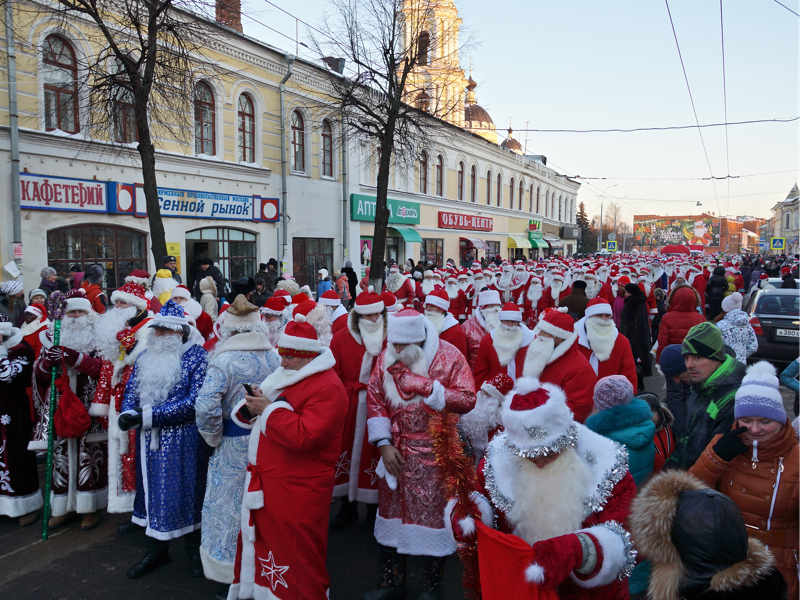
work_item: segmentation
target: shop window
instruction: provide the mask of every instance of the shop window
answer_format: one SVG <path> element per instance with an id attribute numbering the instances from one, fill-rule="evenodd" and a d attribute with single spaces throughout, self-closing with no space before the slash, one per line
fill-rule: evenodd
<path id="1" fill-rule="evenodd" d="M 474 165 L 471 167 L 470 182 L 470 198 L 471 202 L 476 203 L 476 168 Z"/>
<path id="2" fill-rule="evenodd" d="M 198 82 L 195 88 L 194 108 L 195 128 L 195 154 L 201 154 L 212 155 L 216 154 L 215 141 L 215 101 L 213 93 L 209 85 L 204 82 Z"/>
<path id="3" fill-rule="evenodd" d="M 419 168 L 419 192 L 423 194 L 427 194 L 428 172 L 428 156 L 427 152 L 423 150 L 420 155 Z"/>
<path id="4" fill-rule="evenodd" d="M 514 207 L 515 182 L 514 178 L 512 176 L 509 183 L 509 209 L 513 209 Z"/>
<path id="5" fill-rule="evenodd" d="M 298 172 L 305 172 L 305 132 L 304 119 L 301 113 L 297 110 L 292 112 L 291 121 L 292 143 L 292 170 Z"/>
<path id="6" fill-rule="evenodd" d="M 486 240 L 487 247 L 486 256 L 487 261 L 492 261 L 496 257 L 500 256 L 500 242 L 496 241 Z"/>
<path id="7" fill-rule="evenodd" d="M 536 211 L 535 211 L 537 215 L 541 214 L 540 211 L 540 187 L 537 186 L 536 193 Z"/>
<path id="8" fill-rule="evenodd" d="M 248 94 L 240 94 L 238 102 L 238 124 L 239 146 L 239 161 L 252 163 L 255 162 L 255 116 L 254 103 Z"/>
<path id="9" fill-rule="evenodd" d="M 463 202 L 464 198 L 464 163 L 460 161 L 458 166 L 457 183 L 457 199 Z"/>
<path id="10" fill-rule="evenodd" d="M 316 283 L 317 273 L 320 268 L 324 268 L 333 274 L 333 240 L 324 238 L 308 238 L 294 237 L 292 241 L 293 261 L 293 268 L 292 272 L 298 285 L 308 285 L 316 291 Z"/>
<path id="11" fill-rule="evenodd" d="M 486 200 L 486 204 L 489 205 L 491 204 L 491 199 L 492 177 L 492 172 L 488 170 L 487 175 L 487 180 L 486 192 L 487 196 Z"/>
<path id="12" fill-rule="evenodd" d="M 441 197 L 443 194 L 443 173 L 444 169 L 443 164 L 443 159 L 442 155 L 438 155 L 436 163 L 436 195 Z"/>
<path id="13" fill-rule="evenodd" d="M 124 283 L 124 277 L 136 269 L 147 269 L 147 235 L 139 231 L 118 226 L 107 226 L 95 224 L 84 224 L 54 229 L 47 232 L 47 264 L 55 268 L 60 275 L 66 276 L 72 271 L 83 272 L 89 264 L 100 263 L 105 269 L 105 279 L 103 286 L 107 294 Z"/>
<path id="14" fill-rule="evenodd" d="M 203 258 L 211 259 L 228 282 L 237 280 L 243 277 L 253 277 L 256 272 L 256 234 L 238 229 L 223 227 L 211 227 L 186 232 L 186 241 L 188 277 L 187 281 L 193 284 L 200 272 L 198 262 Z"/>
<path id="15" fill-rule="evenodd" d="M 333 140 L 332 127 L 329 120 L 325 119 L 322 123 L 322 175 L 325 177 L 333 177 Z"/>
<path id="16" fill-rule="evenodd" d="M 59 130 L 69 133 L 77 133 L 79 129 L 78 97 L 77 88 L 77 62 L 74 50 L 69 42 L 59 35 L 51 35 L 46 38 L 43 48 L 43 65 L 45 129 L 48 131 Z"/>
<path id="17" fill-rule="evenodd" d="M 431 263 L 437 266 L 442 266 L 444 263 L 444 239 L 438 239 L 426 238 L 422 240 L 420 260 L 426 263 Z"/>

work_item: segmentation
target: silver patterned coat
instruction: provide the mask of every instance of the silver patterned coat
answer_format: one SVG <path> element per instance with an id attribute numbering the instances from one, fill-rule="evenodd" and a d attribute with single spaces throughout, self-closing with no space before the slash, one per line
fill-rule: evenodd
<path id="1" fill-rule="evenodd" d="M 237 537 L 241 520 L 241 505 L 245 475 L 248 461 L 247 456 L 249 430 L 238 427 L 231 417 L 232 408 L 245 397 L 243 383 L 258 385 L 279 366 L 279 356 L 271 347 L 265 335 L 259 332 L 238 333 L 221 341 L 211 355 L 204 384 L 198 396 L 195 408 L 198 431 L 203 438 L 215 451 L 209 461 L 206 493 L 202 509 L 201 558 L 206 578 L 223 583 L 231 583 L 233 579 Z"/>

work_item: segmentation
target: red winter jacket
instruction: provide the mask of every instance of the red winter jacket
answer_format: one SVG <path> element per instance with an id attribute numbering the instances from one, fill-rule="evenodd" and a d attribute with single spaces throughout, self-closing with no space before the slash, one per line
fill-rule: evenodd
<path id="1" fill-rule="evenodd" d="M 696 310 L 699 305 L 699 295 L 691 286 L 682 286 L 674 289 L 669 298 L 668 310 L 663 316 L 659 325 L 657 359 L 659 359 L 662 351 L 668 345 L 681 343 L 691 327 L 705 321 L 704 316 Z"/>

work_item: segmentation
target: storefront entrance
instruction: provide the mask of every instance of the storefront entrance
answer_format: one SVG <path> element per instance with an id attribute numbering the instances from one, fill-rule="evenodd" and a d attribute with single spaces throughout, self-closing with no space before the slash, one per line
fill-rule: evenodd
<path id="1" fill-rule="evenodd" d="M 257 260 L 256 234 L 234 228 L 218 227 L 211 227 L 186 232 L 187 272 L 188 278 L 186 283 L 187 287 L 194 285 L 200 259 L 209 258 L 217 265 L 226 280 L 226 287 L 233 281 L 243 277 L 252 277 L 256 274 Z"/>
<path id="2" fill-rule="evenodd" d="M 317 271 L 321 268 L 327 269 L 332 277 L 334 272 L 333 259 L 333 240 L 321 238 L 301 238 L 295 237 L 292 241 L 293 263 L 292 274 L 299 285 L 309 285 L 312 291 L 316 291 Z"/>

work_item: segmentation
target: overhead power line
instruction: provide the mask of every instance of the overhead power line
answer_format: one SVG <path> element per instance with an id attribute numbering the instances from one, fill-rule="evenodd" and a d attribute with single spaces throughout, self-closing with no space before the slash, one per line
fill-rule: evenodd
<path id="1" fill-rule="evenodd" d="M 664 180 L 667 181 L 709 181 L 710 177 L 657 177 L 635 176 L 591 176 L 569 175 L 569 179 L 590 180 L 631 180 L 654 181 Z M 798 169 L 789 169 L 787 170 L 775 171 L 716 177 L 714 179 L 718 180 L 727 179 L 738 179 L 787 173 L 796 173 Z"/>
<path id="2" fill-rule="evenodd" d="M 784 8 L 788 11 L 796 16 L 800 17 L 800 13 L 797 12 L 793 9 L 778 0 L 773 0 L 774 2 Z"/>
<path id="3" fill-rule="evenodd" d="M 723 106 L 724 112 L 723 116 L 726 123 L 728 121 L 727 106 L 726 60 L 725 53 L 724 21 L 723 16 L 723 0 L 719 0 L 720 20 L 720 27 L 721 49 Z M 730 190 L 730 160 L 728 130 L 728 125 L 726 124 L 724 129 L 724 138 L 726 165 L 727 192 L 726 209 L 726 213 L 730 207 L 731 188 Z"/>

